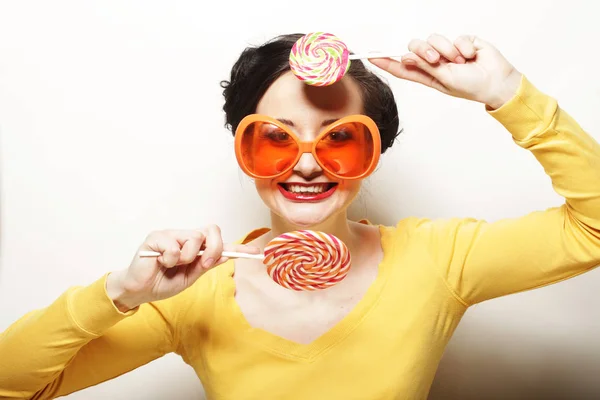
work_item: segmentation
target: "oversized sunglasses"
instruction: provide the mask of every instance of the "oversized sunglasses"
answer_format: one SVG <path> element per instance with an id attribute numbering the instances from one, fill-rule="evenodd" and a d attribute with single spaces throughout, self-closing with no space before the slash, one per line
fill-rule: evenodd
<path id="1" fill-rule="evenodd" d="M 381 143 L 379 131 L 374 121 L 365 115 L 353 115 L 342 118 L 327 126 L 319 133 L 314 141 L 304 142 L 299 139 L 288 126 L 276 119 L 264 115 L 252 114 L 245 117 L 237 127 L 235 137 L 235 150 L 237 161 L 244 172 L 254 178 L 270 179 L 281 176 L 292 170 L 304 153 L 310 153 L 325 172 L 339 179 L 361 179 L 371 174 L 377 166 L 381 149 Z"/>

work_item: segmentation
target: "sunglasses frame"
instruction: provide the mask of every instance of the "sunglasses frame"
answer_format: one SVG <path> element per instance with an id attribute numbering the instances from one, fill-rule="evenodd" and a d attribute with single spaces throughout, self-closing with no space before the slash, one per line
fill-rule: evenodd
<path id="1" fill-rule="evenodd" d="M 370 117 L 360 114 L 350 115 L 342 118 L 324 127 L 317 136 L 314 141 L 301 141 L 295 133 L 285 124 L 269 116 L 258 114 L 250 114 L 243 118 L 236 129 L 235 138 L 235 153 L 237 161 L 244 173 L 255 179 L 272 179 L 284 175 L 294 168 L 304 153 L 310 153 L 325 173 L 341 180 L 348 180 L 363 179 L 369 175 L 374 171 L 378 164 L 381 152 L 381 140 L 379 130 L 376 124 Z M 361 123 L 369 129 L 373 140 L 373 155 L 369 167 L 361 175 L 354 177 L 347 177 L 335 174 L 324 166 L 317 156 L 316 149 L 319 142 L 322 138 L 336 128 L 347 123 Z M 258 175 L 251 172 L 246 166 L 242 157 L 242 143 L 243 135 L 248 126 L 256 122 L 265 122 L 276 126 L 291 136 L 298 146 L 298 153 L 296 157 L 289 167 L 279 173 L 273 175 L 267 176 Z"/>

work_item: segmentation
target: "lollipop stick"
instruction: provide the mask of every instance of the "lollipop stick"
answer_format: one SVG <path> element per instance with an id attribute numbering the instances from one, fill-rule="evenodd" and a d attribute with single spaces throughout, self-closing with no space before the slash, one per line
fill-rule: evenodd
<path id="1" fill-rule="evenodd" d="M 241 258 L 254 259 L 263 260 L 265 255 L 261 254 L 251 254 L 239 252 L 231 252 L 225 251 L 221 253 L 223 257 L 234 258 Z M 156 257 L 160 255 L 160 252 L 148 251 L 139 251 L 138 254 L 141 257 Z M 205 252 L 201 250 L 198 254 L 199 257 Z"/>
<path id="2" fill-rule="evenodd" d="M 349 55 L 348 59 L 351 60 L 365 59 L 374 58 L 399 58 L 403 56 L 401 55 L 389 53 L 379 53 L 373 52 L 375 53 L 369 53 L 353 54 Z"/>

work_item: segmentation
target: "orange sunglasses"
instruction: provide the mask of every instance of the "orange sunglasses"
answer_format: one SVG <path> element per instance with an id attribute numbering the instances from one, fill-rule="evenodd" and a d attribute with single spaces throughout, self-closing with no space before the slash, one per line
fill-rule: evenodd
<path id="1" fill-rule="evenodd" d="M 292 170 L 304 153 L 311 153 L 322 169 L 327 173 L 339 179 L 361 179 L 371 174 L 378 164 L 381 148 L 381 141 L 379 131 L 374 121 L 365 115 L 353 115 L 342 118 L 324 128 L 313 141 L 303 142 L 282 122 L 264 115 L 252 114 L 245 117 L 237 127 L 235 137 L 235 150 L 237 161 L 244 172 L 254 178 L 269 179 L 281 176 Z"/>

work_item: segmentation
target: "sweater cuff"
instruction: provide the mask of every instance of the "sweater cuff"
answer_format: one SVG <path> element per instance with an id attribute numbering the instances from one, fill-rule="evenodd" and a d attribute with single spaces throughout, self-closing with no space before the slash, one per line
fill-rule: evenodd
<path id="1" fill-rule="evenodd" d="M 557 100 L 541 92 L 522 74 L 520 85 L 515 96 L 499 108 L 494 110 L 487 109 L 487 112 L 505 127 L 512 135 L 515 141 L 519 144 L 523 144 L 529 140 L 545 132 L 552 124 L 558 108 Z"/>
<path id="2" fill-rule="evenodd" d="M 68 298 L 68 307 L 69 313 L 74 323 L 84 332 L 93 336 L 100 336 L 108 329 L 120 321 L 136 313 L 138 308 L 129 311 L 125 313 L 119 311 L 113 302 L 109 297 L 106 290 L 106 281 L 108 273 L 100 279 L 88 286 L 78 288 L 71 292 Z"/>

